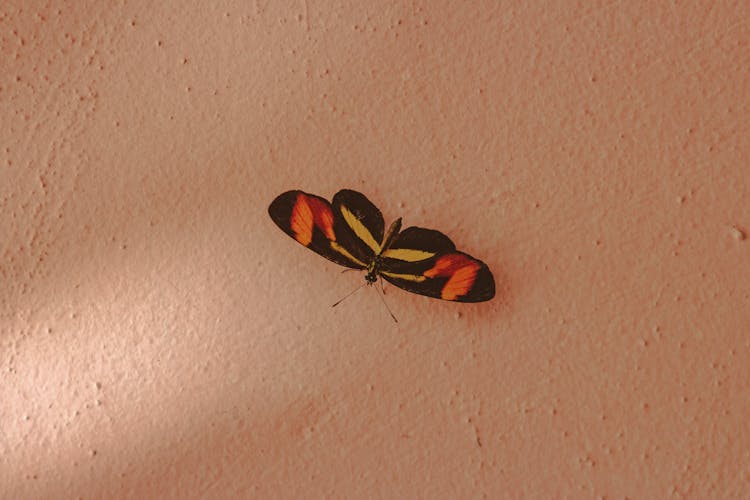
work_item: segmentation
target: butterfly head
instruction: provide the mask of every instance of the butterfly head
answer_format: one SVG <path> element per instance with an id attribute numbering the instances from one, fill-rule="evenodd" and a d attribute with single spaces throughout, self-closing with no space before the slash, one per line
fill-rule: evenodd
<path id="1" fill-rule="evenodd" d="M 366 273 L 365 279 L 368 285 L 372 285 L 376 282 L 378 278 L 375 269 L 369 269 L 367 275 Z"/>

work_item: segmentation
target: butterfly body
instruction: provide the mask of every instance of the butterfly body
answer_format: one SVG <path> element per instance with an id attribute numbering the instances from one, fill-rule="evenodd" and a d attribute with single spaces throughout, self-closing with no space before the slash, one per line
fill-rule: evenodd
<path id="1" fill-rule="evenodd" d="M 392 223 L 382 242 L 380 251 L 367 266 L 367 273 L 364 279 L 371 285 L 377 281 L 384 259 L 382 255 L 388 248 L 400 231 L 402 218 L 399 218 Z"/>
<path id="2" fill-rule="evenodd" d="M 495 293 L 494 279 L 486 264 L 456 249 L 452 241 L 441 232 L 412 226 L 401 231 L 402 219 L 395 219 L 386 232 L 382 213 L 362 194 L 352 190 L 340 190 L 330 203 L 321 197 L 299 191 L 288 191 L 278 196 L 269 207 L 269 215 L 282 230 L 301 244 L 334 262 L 347 267 L 366 271 L 365 281 L 371 285 L 380 277 L 400 288 L 415 293 L 445 300 L 464 302 L 479 302 L 491 299 Z"/>

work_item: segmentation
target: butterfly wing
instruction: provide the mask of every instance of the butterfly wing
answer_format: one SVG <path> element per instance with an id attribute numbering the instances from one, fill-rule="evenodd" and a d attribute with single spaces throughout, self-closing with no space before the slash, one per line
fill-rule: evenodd
<path id="1" fill-rule="evenodd" d="M 386 280 L 398 287 L 413 293 L 446 300 L 461 302 L 480 302 L 489 300 L 495 296 L 495 285 L 493 276 L 486 264 L 465 253 L 456 250 L 452 241 L 445 235 L 437 231 L 415 227 L 409 227 L 399 234 L 389 248 L 383 252 L 379 274 Z"/>
<path id="2" fill-rule="evenodd" d="M 380 253 L 384 232 L 384 220 L 380 211 L 361 193 L 352 190 L 344 189 L 335 194 L 332 201 L 334 217 L 334 232 L 340 245 L 347 249 L 356 259 L 362 262 L 369 263 Z"/>
<path id="3" fill-rule="evenodd" d="M 268 211 L 271 218 L 282 230 L 301 244 L 330 260 L 336 263 L 350 268 L 363 269 L 367 267 L 367 261 L 356 256 L 366 254 L 366 249 L 352 247 L 357 245 L 357 240 L 352 239 L 348 234 L 338 233 L 335 228 L 342 225 L 341 214 L 337 215 L 330 203 L 323 198 L 297 190 L 286 192 L 278 196 L 270 205 Z M 338 234 L 343 234 L 345 241 L 340 241 Z"/>

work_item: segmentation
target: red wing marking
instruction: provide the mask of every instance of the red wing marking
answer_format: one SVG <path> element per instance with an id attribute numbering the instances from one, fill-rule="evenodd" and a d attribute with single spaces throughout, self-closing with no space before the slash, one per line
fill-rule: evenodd
<path id="1" fill-rule="evenodd" d="M 306 246 L 312 241 L 313 225 L 313 214 L 308 202 L 309 198 L 300 192 L 293 208 L 291 216 L 290 225 L 295 234 L 295 239 L 302 244 Z"/>
<path id="2" fill-rule="evenodd" d="M 477 273 L 481 267 L 477 262 L 462 254 L 449 254 L 438 258 L 434 266 L 423 273 L 427 278 L 444 277 L 449 278 L 443 287 L 441 294 L 441 298 L 445 300 L 455 300 L 460 296 L 466 295 L 471 289 L 475 281 Z"/>
<path id="3" fill-rule="evenodd" d="M 302 193 L 299 193 L 291 215 L 290 225 L 297 241 L 306 246 L 312 241 L 314 225 L 318 227 L 328 239 L 335 241 L 335 235 L 333 231 L 333 214 L 329 206 L 317 198 L 309 197 Z"/>
<path id="4" fill-rule="evenodd" d="M 330 240 L 335 241 L 336 239 L 333 229 L 333 214 L 329 205 L 316 198 L 308 198 L 308 203 L 312 211 L 314 223 L 324 234 Z"/>

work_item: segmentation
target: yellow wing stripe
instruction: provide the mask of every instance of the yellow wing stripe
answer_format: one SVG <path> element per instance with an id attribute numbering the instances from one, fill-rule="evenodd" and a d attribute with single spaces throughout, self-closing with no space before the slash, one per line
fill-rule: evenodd
<path id="1" fill-rule="evenodd" d="M 346 222 L 352 229 L 358 238 L 371 248 L 376 255 L 380 253 L 380 245 L 374 238 L 370 231 L 362 223 L 347 207 L 342 205 L 341 208 L 341 212 Z"/>
<path id="2" fill-rule="evenodd" d="M 419 250 L 403 248 L 396 249 L 387 249 L 381 256 L 389 258 L 396 259 L 408 262 L 416 262 L 428 259 L 434 256 L 435 253 Z"/>
<path id="3" fill-rule="evenodd" d="M 426 280 L 425 276 L 421 275 L 401 274 L 397 273 L 383 272 L 381 270 L 380 274 L 396 279 L 409 280 L 407 281 L 422 282 Z"/>
<path id="4" fill-rule="evenodd" d="M 335 241 L 330 241 L 330 247 L 335 251 L 342 255 L 351 261 L 361 266 L 366 268 L 367 265 L 355 257 L 343 247 Z"/>

